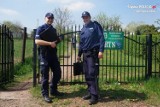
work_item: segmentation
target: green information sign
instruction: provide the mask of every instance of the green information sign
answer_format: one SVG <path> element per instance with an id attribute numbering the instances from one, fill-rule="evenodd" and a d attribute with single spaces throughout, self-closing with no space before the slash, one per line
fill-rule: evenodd
<path id="1" fill-rule="evenodd" d="M 104 32 L 105 42 L 105 49 L 111 49 L 118 50 L 122 50 L 123 48 L 124 36 L 124 32 L 116 32 L 110 31 L 106 31 Z"/>

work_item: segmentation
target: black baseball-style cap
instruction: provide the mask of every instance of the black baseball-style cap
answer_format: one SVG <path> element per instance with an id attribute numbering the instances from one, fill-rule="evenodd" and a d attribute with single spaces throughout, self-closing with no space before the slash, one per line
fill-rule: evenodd
<path id="1" fill-rule="evenodd" d="M 82 14 L 82 17 L 89 16 L 90 18 L 90 13 L 86 11 L 85 10 Z"/>
<path id="2" fill-rule="evenodd" d="M 49 13 L 46 13 L 45 17 L 50 18 L 54 18 L 54 17 L 53 13 L 47 12 Z"/>

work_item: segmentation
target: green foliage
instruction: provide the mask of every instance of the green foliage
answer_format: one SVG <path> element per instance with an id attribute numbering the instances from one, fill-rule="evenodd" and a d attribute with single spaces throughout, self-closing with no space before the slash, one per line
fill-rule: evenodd
<path id="1" fill-rule="evenodd" d="M 136 34 L 141 35 L 145 35 L 149 34 L 156 35 L 158 34 L 158 29 L 153 25 L 141 25 L 139 26 L 138 26 L 136 30 Z"/>
<path id="2" fill-rule="evenodd" d="M 21 62 L 15 64 L 14 69 L 15 73 L 14 71 L 14 75 L 19 76 L 24 75 L 28 73 L 32 72 L 32 57 L 27 58 L 25 59 L 25 63 L 22 64 Z"/>

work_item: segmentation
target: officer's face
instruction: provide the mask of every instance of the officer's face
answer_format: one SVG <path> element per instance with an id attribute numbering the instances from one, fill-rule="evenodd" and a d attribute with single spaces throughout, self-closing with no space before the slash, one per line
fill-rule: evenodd
<path id="1" fill-rule="evenodd" d="M 82 18 L 85 24 L 89 23 L 91 19 L 91 17 L 87 16 L 86 16 L 82 17 Z"/>
<path id="2" fill-rule="evenodd" d="M 51 17 L 46 17 L 45 20 L 47 24 L 52 24 L 54 19 Z"/>

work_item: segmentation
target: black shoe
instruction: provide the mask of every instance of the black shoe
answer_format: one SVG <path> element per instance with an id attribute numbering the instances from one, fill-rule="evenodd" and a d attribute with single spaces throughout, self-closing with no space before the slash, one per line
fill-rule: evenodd
<path id="1" fill-rule="evenodd" d="M 53 92 L 49 93 L 53 96 L 64 96 L 64 93 L 57 91 L 56 91 L 52 93 Z"/>
<path id="2" fill-rule="evenodd" d="M 96 95 L 91 95 L 91 98 L 89 102 L 89 105 L 92 105 L 98 103 L 98 96 Z"/>
<path id="3" fill-rule="evenodd" d="M 52 103 L 52 101 L 48 96 L 44 96 L 44 100 L 48 103 Z"/>
<path id="4" fill-rule="evenodd" d="M 81 98 L 83 98 L 83 100 L 87 100 L 91 99 L 91 94 L 89 93 Z"/>

